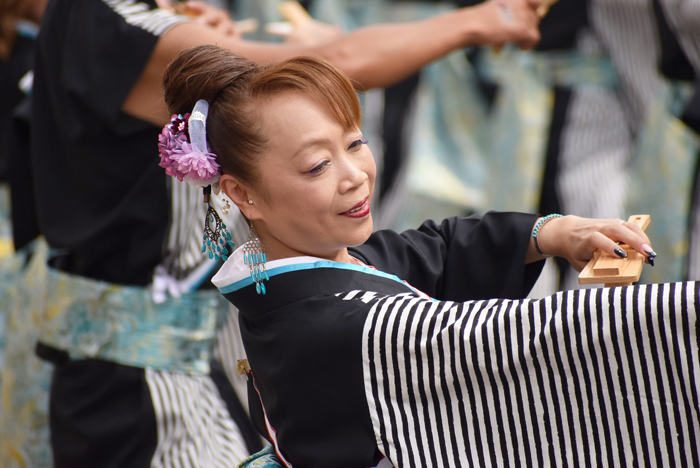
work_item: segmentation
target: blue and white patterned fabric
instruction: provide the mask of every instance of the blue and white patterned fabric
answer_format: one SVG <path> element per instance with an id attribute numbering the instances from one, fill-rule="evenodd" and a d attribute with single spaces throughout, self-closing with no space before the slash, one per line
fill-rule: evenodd
<path id="1" fill-rule="evenodd" d="M 238 465 L 238 468 L 283 468 L 283 465 L 279 461 L 272 445 L 267 445 L 264 449 L 257 453 L 256 453 L 245 459 Z"/>
<path id="2" fill-rule="evenodd" d="M 123 286 L 89 279 L 49 269 L 47 279 L 47 295 L 53 299 L 47 306 L 43 319 L 40 340 L 44 344 L 66 351 L 72 359 L 95 358 L 140 367 L 195 374 L 208 374 L 216 333 L 221 329 L 229 306 L 217 291 L 199 291 L 183 295 L 178 298 L 170 297 L 163 303 L 155 304 L 148 288 Z"/>

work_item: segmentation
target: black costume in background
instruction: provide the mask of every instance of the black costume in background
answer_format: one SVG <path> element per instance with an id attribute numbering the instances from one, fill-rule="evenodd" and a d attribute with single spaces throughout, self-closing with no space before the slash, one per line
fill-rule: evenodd
<path id="1" fill-rule="evenodd" d="M 25 21 L 18 21 L 12 52 L 8 60 L 0 64 L 0 139 L 0 182 L 4 181 L 9 182 L 11 191 L 12 238 L 15 250 L 20 250 L 40 234 L 36 214 L 30 159 L 31 86 L 27 83 L 21 84 L 23 80 L 30 78 L 32 74 L 38 27 Z"/>
<path id="2" fill-rule="evenodd" d="M 38 215 L 42 233 L 53 250 L 49 264 L 62 275 L 91 286 L 107 283 L 120 295 L 130 285 L 129 293 L 143 301 L 133 309 L 162 310 L 146 287 L 154 283 L 155 268 L 190 248 L 194 235 L 180 234 L 180 229 L 190 232 L 194 220 L 203 220 L 206 209 L 201 202 L 201 190 L 171 180 L 158 165 L 158 138 L 161 128 L 122 112 L 122 106 L 150 58 L 159 39 L 170 27 L 189 19 L 157 8 L 155 0 L 52 0 L 46 9 L 38 42 L 32 109 L 32 165 Z M 247 439 L 238 432 L 251 426 L 220 366 L 214 363 L 199 373 L 108 359 L 92 359 L 49 342 L 39 343 L 37 354 L 55 365 L 51 394 L 52 443 L 56 467 L 152 467 L 194 462 L 229 467 L 260 447 L 257 435 Z M 215 291 L 183 291 L 190 307 L 165 296 L 163 306 L 176 308 L 184 324 L 202 310 L 216 309 L 217 317 L 226 315 L 228 307 Z M 196 253 L 187 264 L 172 259 L 164 270 L 177 280 L 210 260 L 200 252 L 201 233 L 196 237 Z M 70 320 L 71 329 L 87 329 L 98 320 L 80 318 L 81 305 L 71 303 L 70 290 L 56 305 Z M 101 295 L 85 306 L 86 314 L 115 313 L 109 307 L 123 299 L 104 300 Z M 130 326 L 140 332 L 135 310 Z"/>
<path id="3" fill-rule="evenodd" d="M 10 185 L 11 211 L 13 244 L 16 251 L 26 247 L 41 234 L 37 218 L 32 173 L 30 144 L 31 138 L 31 96 L 28 96 L 22 103 L 15 108 L 7 129 L 11 134 L 7 141 L 8 155 L 8 181 Z"/>
<path id="4" fill-rule="evenodd" d="M 267 295 L 257 295 L 237 250 L 213 281 L 240 312 L 240 325 L 251 369 L 250 412 L 259 430 L 275 445 L 280 460 L 293 467 L 375 467 L 384 454 L 395 467 L 502 466 L 626 466 L 634 460 L 645 466 L 700 466 L 697 447 L 700 424 L 697 384 L 700 374 L 696 322 L 700 290 L 695 283 L 654 287 L 574 291 L 538 301 L 507 300 L 524 297 L 538 276 L 542 263 L 523 264 L 535 216 L 491 212 L 482 218 L 449 218 L 439 226 L 431 222 L 400 235 L 385 230 L 373 234 L 366 244 L 349 250 L 353 256 L 380 270 L 307 257 L 268 263 Z M 450 302 L 429 299 L 424 293 Z M 254 398 L 257 390 L 264 407 Z"/>
<path id="5" fill-rule="evenodd" d="M 111 18 L 117 15 L 105 1 L 64 1 L 51 1 L 46 10 L 40 35 L 35 74 L 33 109 L 34 119 L 33 162 L 38 212 L 42 233 L 53 248 L 61 249 L 61 255 L 54 260 L 56 267 L 65 272 L 120 284 L 147 285 L 151 282 L 153 270 L 160 260 L 169 222 L 169 206 L 167 178 L 157 164 L 157 141 L 161 128 L 126 114 L 120 109 L 146 64 L 158 39 L 158 35 Z"/>
<path id="6" fill-rule="evenodd" d="M 9 159 L 12 154 L 7 145 L 13 134 L 11 124 L 14 109 L 28 96 L 20 87 L 20 82 L 32 69 L 36 42 L 35 38 L 17 31 L 10 57 L 5 61 L 0 62 L 0 109 L 0 158 L 0 181 L 6 181 L 9 176 Z"/>

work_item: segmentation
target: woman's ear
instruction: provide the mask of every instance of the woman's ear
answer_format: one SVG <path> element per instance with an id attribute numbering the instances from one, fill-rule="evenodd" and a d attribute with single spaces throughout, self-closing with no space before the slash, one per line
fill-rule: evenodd
<path id="1" fill-rule="evenodd" d="M 261 215 L 255 204 L 251 204 L 249 200 L 254 200 L 254 194 L 236 178 L 227 174 L 223 174 L 220 178 L 219 183 L 221 188 L 224 192 L 233 202 L 239 209 L 249 220 L 256 219 L 260 219 Z"/>

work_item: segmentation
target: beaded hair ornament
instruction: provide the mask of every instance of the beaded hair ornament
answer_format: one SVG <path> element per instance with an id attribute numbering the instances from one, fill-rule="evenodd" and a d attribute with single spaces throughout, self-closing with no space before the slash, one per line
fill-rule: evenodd
<path id="1" fill-rule="evenodd" d="M 216 161 L 216 155 L 210 152 L 206 140 L 206 121 L 210 103 L 204 100 L 198 100 L 191 113 L 173 115 L 170 123 L 164 127 L 159 138 L 160 167 L 164 168 L 167 174 L 196 187 L 202 187 L 204 192 L 204 201 L 207 205 L 207 211 L 204 229 L 202 253 L 208 252 L 209 258 L 226 261 L 234 246 L 231 236 L 222 220 L 211 203 L 211 188 L 218 185 L 220 165 Z"/>

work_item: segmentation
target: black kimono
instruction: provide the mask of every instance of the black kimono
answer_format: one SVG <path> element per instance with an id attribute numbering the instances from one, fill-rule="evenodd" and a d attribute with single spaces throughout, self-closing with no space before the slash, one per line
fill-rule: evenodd
<path id="1" fill-rule="evenodd" d="M 241 331 L 251 369 L 251 415 L 263 434 L 273 443 L 282 462 L 293 467 L 371 467 L 381 463 L 394 467 L 627 465 L 633 461 L 648 465 L 699 465 L 697 443 L 700 432 L 697 383 L 700 378 L 696 325 L 698 284 L 685 284 L 563 292 L 542 300 L 512 300 L 525 296 L 537 277 L 540 265 L 523 265 L 535 216 L 492 212 L 480 218 L 454 218 L 404 233 L 379 232 L 350 253 L 368 267 L 304 257 L 268 262 L 267 295 L 258 296 L 238 250 L 213 280 L 219 289 L 240 311 Z"/>

